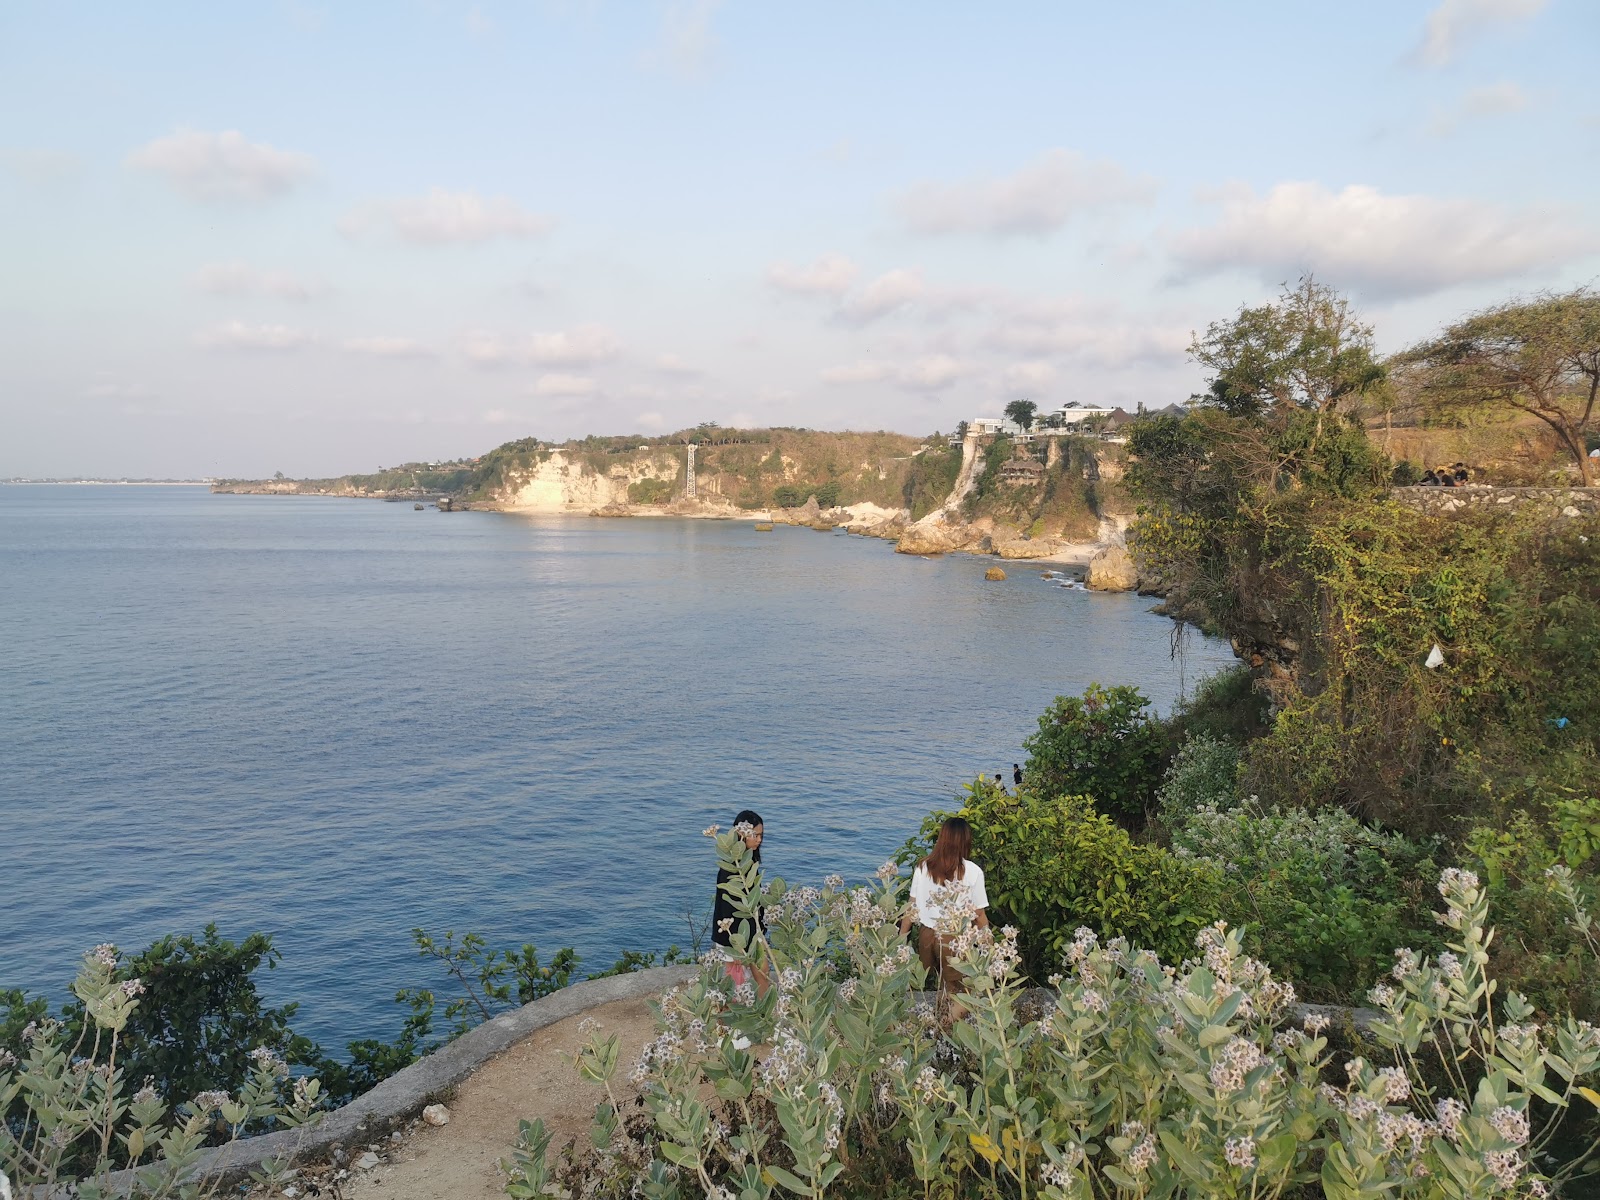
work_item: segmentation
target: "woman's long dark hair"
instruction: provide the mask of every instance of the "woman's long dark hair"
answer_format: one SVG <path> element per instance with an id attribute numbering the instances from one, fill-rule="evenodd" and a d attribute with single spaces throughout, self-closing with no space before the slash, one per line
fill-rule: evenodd
<path id="1" fill-rule="evenodd" d="M 934 848 L 924 861 L 933 883 L 944 884 L 963 877 L 964 871 L 963 861 L 971 856 L 971 830 L 967 821 L 959 817 L 950 817 L 942 823 Z"/>
<path id="2" fill-rule="evenodd" d="M 734 826 L 745 822 L 751 826 L 763 826 L 764 822 L 760 814 L 752 810 L 746 809 L 740 811 L 734 819 Z M 761 860 L 761 849 L 759 844 L 752 853 L 753 861 L 759 864 Z"/>

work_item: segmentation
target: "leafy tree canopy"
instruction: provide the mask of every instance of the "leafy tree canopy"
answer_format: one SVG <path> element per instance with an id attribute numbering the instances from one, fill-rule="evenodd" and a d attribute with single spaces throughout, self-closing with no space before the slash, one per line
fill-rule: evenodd
<path id="1" fill-rule="evenodd" d="M 1588 436 L 1600 426 L 1600 295 L 1586 287 L 1568 293 L 1543 295 L 1494 307 L 1470 316 L 1397 356 L 1394 364 L 1404 383 L 1442 407 L 1502 406 L 1528 413 L 1546 424 L 1576 463 L 1586 486 L 1595 484 L 1595 470 L 1587 456 Z"/>
<path id="2" fill-rule="evenodd" d="M 1308 275 L 1291 288 L 1286 284 L 1277 302 L 1242 308 L 1234 319 L 1212 323 L 1189 347 L 1190 357 L 1211 372 L 1206 393 L 1192 398 L 1197 403 L 1217 406 L 1233 416 L 1256 416 L 1272 411 L 1308 409 L 1320 412 L 1347 411 L 1382 382 L 1386 373 L 1373 354 L 1372 327 L 1358 320 L 1345 297 Z"/>
<path id="3" fill-rule="evenodd" d="M 1035 402 L 1027 400 L 1016 400 L 1007 404 L 1004 412 L 1006 417 L 1025 431 L 1031 430 L 1037 409 Z"/>

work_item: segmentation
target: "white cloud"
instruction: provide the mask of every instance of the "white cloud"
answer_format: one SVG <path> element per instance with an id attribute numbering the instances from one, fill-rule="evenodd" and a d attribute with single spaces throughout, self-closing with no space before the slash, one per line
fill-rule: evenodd
<path id="1" fill-rule="evenodd" d="M 164 138 L 157 138 L 129 155 L 127 165 L 164 174 L 173 186 L 193 199 L 205 201 L 256 200 L 283 194 L 312 173 L 313 160 L 305 154 L 281 150 L 264 143 L 249 142 L 237 129 L 213 133 L 196 130 L 181 130 Z"/>
<path id="2" fill-rule="evenodd" d="M 510 345 L 498 335 L 487 331 L 473 330 L 463 335 L 460 344 L 462 354 L 475 365 L 489 367 L 510 365 L 516 356 Z"/>
<path id="3" fill-rule="evenodd" d="M 1464 43 L 1495 22 L 1508 22 L 1530 19 L 1544 9 L 1546 0 L 1442 0 L 1427 16 L 1422 40 L 1416 52 L 1418 59 L 1426 65 L 1436 67 L 1445 65 L 1453 59 Z"/>
<path id="4" fill-rule="evenodd" d="M 193 281 L 195 288 L 207 293 L 226 296 L 261 295 L 296 301 L 306 301 L 324 294 L 328 289 L 320 280 L 303 279 L 286 272 L 256 270 L 240 260 L 208 264 L 195 274 Z"/>
<path id="5" fill-rule="evenodd" d="M 961 363 L 947 355 L 931 355 L 909 364 L 900 371 L 897 380 L 900 386 L 909 390 L 928 391 L 941 389 L 956 381 L 965 371 Z"/>
<path id="6" fill-rule="evenodd" d="M 1044 235 L 1057 229 L 1078 213 L 1098 208 L 1151 201 L 1158 187 L 1153 179 L 1133 175 L 1118 164 L 1105 160 L 1092 161 L 1074 151 L 1054 148 L 1012 175 L 948 184 L 927 182 L 916 185 L 898 200 L 898 212 L 911 228 L 922 233 L 978 233 L 996 235 Z"/>
<path id="7" fill-rule="evenodd" d="M 1046 387 L 1056 378 L 1056 370 L 1049 362 L 1030 361 L 1013 364 L 1005 369 L 1003 376 L 1003 386 L 1009 391 L 1025 391 Z"/>
<path id="8" fill-rule="evenodd" d="M 155 393 L 143 385 L 104 380 L 88 386 L 84 392 L 85 398 L 96 400 L 116 400 L 128 402 L 135 402 L 154 398 Z"/>
<path id="9" fill-rule="evenodd" d="M 803 294 L 843 295 L 849 289 L 859 274 L 858 266 L 842 254 L 829 252 L 808 266 L 795 267 L 787 263 L 778 263 L 769 268 L 767 278 L 772 286 L 781 290 Z"/>
<path id="10" fill-rule="evenodd" d="M 270 351 L 291 351 L 307 346 L 316 340 L 314 336 L 302 330 L 275 324 L 248 325 L 235 319 L 198 336 L 200 343 L 213 348 Z"/>
<path id="11" fill-rule="evenodd" d="M 853 295 L 845 299 L 840 307 L 840 314 L 849 320 L 860 323 L 871 322 L 905 307 L 922 297 L 927 290 L 920 271 L 897 268 L 884 273 Z"/>
<path id="12" fill-rule="evenodd" d="M 593 378 L 561 373 L 548 373 L 540 376 L 532 388 L 534 395 L 565 397 L 592 395 L 596 390 L 596 382 Z"/>
<path id="13" fill-rule="evenodd" d="M 693 365 L 686 362 L 676 354 L 662 354 L 656 361 L 656 370 L 664 374 L 676 376 L 691 377 L 703 374 L 701 370 Z"/>
<path id="14" fill-rule="evenodd" d="M 424 244 L 475 243 L 501 237 L 522 238 L 542 235 L 555 225 L 552 218 L 525 210 L 505 196 L 481 196 L 472 192 L 452 192 L 436 186 L 423 196 L 374 201 L 354 208 L 339 223 L 339 231 L 352 238 L 388 229 L 403 240 Z"/>
<path id="15" fill-rule="evenodd" d="M 1335 194 L 1316 182 L 1289 182 L 1276 185 L 1263 197 L 1239 185 L 1223 193 L 1219 219 L 1212 225 L 1181 232 L 1170 239 L 1171 251 L 1184 277 L 1206 276 L 1241 267 L 1275 284 L 1309 269 L 1335 286 L 1363 291 L 1373 297 L 1416 296 L 1457 284 L 1505 279 L 1600 249 L 1600 238 L 1547 211 L 1510 213 L 1479 202 L 1414 195 L 1386 195 L 1369 186 L 1352 185 Z"/>
<path id="16" fill-rule="evenodd" d="M 1454 107 L 1436 114 L 1429 126 L 1429 132 L 1441 136 L 1450 134 L 1463 124 L 1484 118 L 1521 111 L 1529 107 L 1530 98 L 1515 82 L 1502 81 L 1470 90 Z"/>
<path id="17" fill-rule="evenodd" d="M 865 362 L 826 368 L 820 372 L 820 378 L 825 383 L 841 385 L 876 382 L 889 378 L 893 373 L 893 368 L 886 364 Z"/>
<path id="18" fill-rule="evenodd" d="M 715 57 L 717 41 L 710 22 L 723 0 L 675 0 L 667 6 L 658 43 L 646 56 L 646 61 L 661 66 L 684 79 L 696 78 L 705 74 Z"/>
<path id="19" fill-rule="evenodd" d="M 965 365 L 948 355 L 933 354 L 902 364 L 864 362 L 828 368 L 820 372 L 821 381 L 834 385 L 847 385 L 886 382 L 909 391 L 931 391 L 943 389 L 966 373 Z"/>
<path id="20" fill-rule="evenodd" d="M 1118 370 L 1139 364 L 1170 365 L 1181 364 L 1191 337 L 1189 328 L 1157 321 L 1135 322 L 1087 311 L 1077 314 L 1031 319 L 1021 317 L 1003 318 L 984 339 L 993 348 L 1009 354 L 1023 354 L 1071 359 L 1074 363 Z M 1016 365 L 1007 371 L 1007 385 L 1019 387 L 1042 386 L 1047 380 L 1039 368 L 1048 368 L 1048 363 L 1034 362 Z"/>
<path id="21" fill-rule="evenodd" d="M 622 350 L 622 343 L 609 328 L 598 324 L 587 324 L 565 331 L 538 333 L 522 338 L 508 338 L 490 331 L 472 330 L 461 336 L 460 347 L 462 354 L 475 365 L 486 367 L 501 367 L 529 363 L 544 366 L 591 366 L 617 358 Z"/>
<path id="22" fill-rule="evenodd" d="M 646 429 L 657 430 L 664 429 L 668 423 L 666 418 L 660 411 L 647 411 L 637 415 L 635 419 L 638 424 Z"/>
<path id="23" fill-rule="evenodd" d="M 433 351 L 424 345 L 407 338 L 380 335 L 350 339 L 342 343 L 342 348 L 347 352 L 383 358 L 417 358 L 432 357 Z"/>
<path id="24" fill-rule="evenodd" d="M 621 351 L 621 343 L 615 334 L 605 326 L 589 323 L 564 332 L 535 333 L 528 343 L 528 356 L 534 363 L 563 366 L 587 366 L 617 358 Z"/>
<path id="25" fill-rule="evenodd" d="M 474 37 L 486 37 L 496 29 L 494 21 L 485 14 L 481 6 L 473 5 L 466 14 L 465 22 L 468 33 Z"/>

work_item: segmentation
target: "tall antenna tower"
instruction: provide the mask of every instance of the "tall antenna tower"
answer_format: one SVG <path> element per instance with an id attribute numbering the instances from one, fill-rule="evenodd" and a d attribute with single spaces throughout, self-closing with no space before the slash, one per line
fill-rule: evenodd
<path id="1" fill-rule="evenodd" d="M 693 442 L 687 445 L 687 463 L 686 494 L 687 498 L 692 500 L 697 498 L 695 462 L 696 446 Z"/>

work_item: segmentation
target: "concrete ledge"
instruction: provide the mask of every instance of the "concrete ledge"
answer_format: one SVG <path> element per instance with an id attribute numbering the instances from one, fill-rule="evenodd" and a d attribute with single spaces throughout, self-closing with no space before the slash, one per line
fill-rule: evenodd
<path id="1" fill-rule="evenodd" d="M 577 983 L 486 1022 L 416 1062 L 339 1109 L 331 1111 L 309 1129 L 282 1130 L 237 1141 L 206 1153 L 197 1165 L 195 1175 L 228 1186 L 246 1178 L 265 1161 L 275 1157 L 316 1158 L 345 1143 L 373 1141 L 461 1083 L 487 1061 L 538 1030 L 607 1003 L 659 994 L 694 977 L 699 970 L 694 964 L 656 968 Z M 127 1196 L 136 1182 L 134 1170 L 123 1170 L 109 1176 L 109 1192 Z M 58 1189 L 54 1195 L 64 1197 L 69 1193 Z"/>

